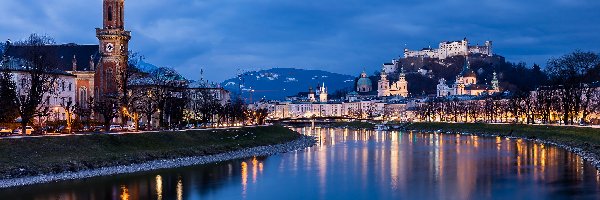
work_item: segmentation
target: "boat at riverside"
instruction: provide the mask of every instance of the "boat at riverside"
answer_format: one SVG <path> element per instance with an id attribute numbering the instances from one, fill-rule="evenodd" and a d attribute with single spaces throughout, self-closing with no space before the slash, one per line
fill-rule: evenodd
<path id="1" fill-rule="evenodd" d="M 386 199 L 600 199 L 600 174 L 596 168 L 575 154 L 554 146 L 536 143 L 523 140 L 455 134 L 365 130 L 355 130 L 335 128 L 292 128 L 303 134 L 317 137 L 317 145 L 303 150 L 264 157 L 257 157 L 189 167 L 59 182 L 6 189 L 0 190 L 1 199 L 168 199 Z"/>

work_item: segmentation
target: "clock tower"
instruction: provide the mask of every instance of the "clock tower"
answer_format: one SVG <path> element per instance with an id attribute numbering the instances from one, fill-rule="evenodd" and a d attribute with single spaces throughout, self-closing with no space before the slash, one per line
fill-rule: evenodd
<path id="1" fill-rule="evenodd" d="M 95 98 L 101 100 L 107 97 L 113 97 L 117 98 L 124 94 L 124 81 L 123 76 L 125 75 L 128 65 L 128 43 L 131 38 L 130 32 L 124 29 L 124 0 L 103 0 L 103 28 L 96 28 L 96 34 L 99 41 L 99 51 L 101 56 L 101 60 L 95 71 L 94 84 Z"/>

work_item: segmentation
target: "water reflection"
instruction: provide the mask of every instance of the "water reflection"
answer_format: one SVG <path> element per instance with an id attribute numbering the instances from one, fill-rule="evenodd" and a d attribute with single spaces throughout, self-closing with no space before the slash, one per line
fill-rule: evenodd
<path id="1" fill-rule="evenodd" d="M 156 192 L 157 200 L 162 200 L 162 177 L 160 175 L 156 175 Z"/>
<path id="2" fill-rule="evenodd" d="M 431 133 L 336 129 L 326 128 L 300 128 L 295 131 L 317 137 L 317 145 L 306 150 L 267 157 L 258 157 L 215 164 L 111 177 L 105 177 L 12 189 L 0 191 L 1 199 L 204 199 L 395 199 L 399 198 L 418 199 L 438 199 L 525 198 L 537 199 L 560 198 L 599 198 L 600 173 L 576 155 L 551 146 L 497 137 L 485 137 Z"/>
<path id="3" fill-rule="evenodd" d="M 181 177 L 178 177 L 177 185 L 176 188 L 177 196 L 177 200 L 182 200 L 183 198 L 183 183 Z"/>
<path id="4" fill-rule="evenodd" d="M 129 200 L 129 192 L 127 186 L 123 185 L 122 185 L 120 189 L 121 189 L 121 193 L 120 198 L 122 200 Z"/>

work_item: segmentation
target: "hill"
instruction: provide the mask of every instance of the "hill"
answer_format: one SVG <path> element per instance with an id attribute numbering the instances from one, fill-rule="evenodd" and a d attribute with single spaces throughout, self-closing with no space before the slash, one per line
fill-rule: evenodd
<path id="1" fill-rule="evenodd" d="M 507 62 L 504 57 L 499 55 L 489 56 L 475 54 L 469 56 L 470 67 L 477 75 L 477 80 L 479 84 L 489 84 L 492 79 L 494 71 L 497 73 L 501 88 L 513 91 L 520 90 L 527 91 L 532 90 L 541 84 L 547 78 L 539 65 L 534 65 L 529 67 L 524 63 L 515 63 Z M 457 75 L 461 72 L 465 63 L 465 56 L 454 56 L 443 60 L 428 58 L 400 58 L 396 66 L 399 70 L 402 66 L 407 74 L 407 79 L 409 83 L 409 92 L 413 94 L 435 94 L 437 85 L 440 78 L 446 79 L 448 85 L 453 84 Z M 398 70 L 388 76 L 393 81 L 397 80 Z M 380 77 L 372 77 L 377 81 Z"/>

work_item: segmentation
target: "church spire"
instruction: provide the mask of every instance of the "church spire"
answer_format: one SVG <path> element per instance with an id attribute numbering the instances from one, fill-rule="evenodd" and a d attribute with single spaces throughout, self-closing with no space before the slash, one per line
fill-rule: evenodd
<path id="1" fill-rule="evenodd" d="M 468 54 L 465 54 L 465 59 L 462 72 L 461 75 L 463 75 L 463 76 L 470 72 L 470 63 Z"/>
<path id="2" fill-rule="evenodd" d="M 497 74 L 494 70 L 493 77 L 493 78 L 491 82 L 492 83 L 492 87 L 494 91 L 499 92 L 499 80 L 497 78 Z"/>

